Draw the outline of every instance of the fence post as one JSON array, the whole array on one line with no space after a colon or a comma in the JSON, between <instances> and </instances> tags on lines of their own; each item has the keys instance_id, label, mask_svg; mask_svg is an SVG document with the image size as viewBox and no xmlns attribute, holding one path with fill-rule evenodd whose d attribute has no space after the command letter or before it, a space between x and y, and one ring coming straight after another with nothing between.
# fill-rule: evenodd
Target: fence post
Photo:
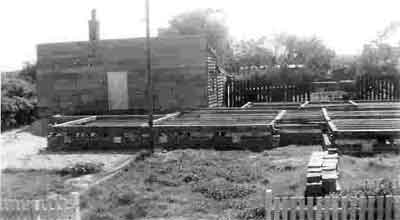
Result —
<instances>
[{"instance_id":1,"label":"fence post","mask_svg":"<svg viewBox=\"0 0 400 220\"><path fill-rule=\"evenodd\" d=\"M71 194L73 199L74 215L74 220L78 220L82 219L80 217L80 203L79 196L80 196L78 192L72 192Z\"/></svg>"},{"instance_id":2,"label":"fence post","mask_svg":"<svg viewBox=\"0 0 400 220\"><path fill-rule=\"evenodd\" d=\"M40 217L40 201L38 200L34 200L33 209L33 218L34 220L38 220L42 219Z\"/></svg>"},{"instance_id":3,"label":"fence post","mask_svg":"<svg viewBox=\"0 0 400 220\"><path fill-rule=\"evenodd\" d=\"M395 207L393 207L394 211L394 218L392 219L400 219L400 197L399 195L395 195L394 197L393 195L393 204L394 202L393 206Z\"/></svg>"},{"instance_id":4,"label":"fence post","mask_svg":"<svg viewBox=\"0 0 400 220\"><path fill-rule=\"evenodd\" d=\"M321 220L322 218L322 208L323 210L322 206L323 208L322 203L322 199L321 197L317 197L317 207L315 215L315 219L317 220ZM326 204L325 206L325 211L326 209Z\"/></svg>"},{"instance_id":5,"label":"fence post","mask_svg":"<svg viewBox=\"0 0 400 220\"><path fill-rule=\"evenodd\" d=\"M272 190L270 189L266 189L265 194L265 219L268 220L272 220L271 212L272 210Z\"/></svg>"},{"instance_id":6,"label":"fence post","mask_svg":"<svg viewBox=\"0 0 400 220\"><path fill-rule=\"evenodd\" d=\"M385 200L385 220L389 220L393 219L392 216L393 200L393 196L391 195L387 195L385 198L386 202Z\"/></svg>"}]
</instances>

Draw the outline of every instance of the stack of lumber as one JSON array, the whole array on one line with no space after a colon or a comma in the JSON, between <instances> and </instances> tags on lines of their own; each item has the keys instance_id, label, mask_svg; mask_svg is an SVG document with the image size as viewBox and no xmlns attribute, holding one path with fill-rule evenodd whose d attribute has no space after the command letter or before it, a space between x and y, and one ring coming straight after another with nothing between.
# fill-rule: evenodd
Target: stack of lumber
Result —
<instances>
[{"instance_id":1,"label":"stack of lumber","mask_svg":"<svg viewBox=\"0 0 400 220\"><path fill-rule=\"evenodd\" d=\"M281 146L284 146L292 144L303 144L308 145L319 144L321 141L321 129L320 129L323 119L321 111L311 110L298 109L296 110L287 110L280 120L276 121L276 128L278 129L281 136Z\"/></svg>"},{"instance_id":2,"label":"stack of lumber","mask_svg":"<svg viewBox=\"0 0 400 220\"><path fill-rule=\"evenodd\" d=\"M322 196L334 192L338 192L338 182L337 182L339 174L338 169L338 160L339 158L337 153L330 152L326 151L317 151L312 153L307 169L307 177L306 190L305 192L306 196Z\"/></svg>"}]
</instances>

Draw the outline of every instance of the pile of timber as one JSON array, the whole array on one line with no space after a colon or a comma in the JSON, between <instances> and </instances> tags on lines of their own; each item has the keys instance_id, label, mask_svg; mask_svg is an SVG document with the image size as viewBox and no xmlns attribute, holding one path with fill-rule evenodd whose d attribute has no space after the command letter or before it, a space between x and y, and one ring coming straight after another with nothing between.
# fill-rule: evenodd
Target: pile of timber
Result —
<instances>
[{"instance_id":1,"label":"pile of timber","mask_svg":"<svg viewBox=\"0 0 400 220\"><path fill-rule=\"evenodd\" d=\"M340 188L338 182L339 173L338 168L338 162L339 158L337 153L333 148L328 151L317 151L313 152L310 158L307 169L307 181L306 185L305 196L323 196L332 193L340 191Z\"/></svg>"},{"instance_id":2,"label":"pile of timber","mask_svg":"<svg viewBox=\"0 0 400 220\"><path fill-rule=\"evenodd\" d=\"M400 112L398 108L399 103L353 103L358 106L356 111L333 111L323 108L322 111L324 119L327 123L327 127L326 131L330 133L332 138L332 141L339 150L341 152L349 154L366 154L386 152L399 152L400 148L398 143L400 139Z\"/></svg>"},{"instance_id":3,"label":"pile of timber","mask_svg":"<svg viewBox=\"0 0 400 220\"><path fill-rule=\"evenodd\" d=\"M321 124L323 121L321 111L311 110L298 109L296 110L287 110L285 114L281 118L281 119L276 121L276 128L279 129L279 133L281 137L280 145L285 146L293 144L298 144L311 145L320 144L321 140Z\"/></svg>"}]
</instances>

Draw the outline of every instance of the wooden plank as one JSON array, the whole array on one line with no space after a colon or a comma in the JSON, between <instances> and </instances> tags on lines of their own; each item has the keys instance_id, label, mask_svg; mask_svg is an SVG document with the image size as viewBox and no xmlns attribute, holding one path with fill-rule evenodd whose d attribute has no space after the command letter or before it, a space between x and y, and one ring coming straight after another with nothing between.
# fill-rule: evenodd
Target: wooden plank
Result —
<instances>
[{"instance_id":1,"label":"wooden plank","mask_svg":"<svg viewBox=\"0 0 400 220\"><path fill-rule=\"evenodd\" d=\"M282 119L285 114L286 114L286 110L282 110L277 114L279 115L275 115L277 116L273 119L272 123L275 123Z\"/></svg>"},{"instance_id":2,"label":"wooden plank","mask_svg":"<svg viewBox=\"0 0 400 220\"><path fill-rule=\"evenodd\" d=\"M251 103L250 101L246 103L246 104L240 107L243 109L249 108L252 104L252 101Z\"/></svg>"},{"instance_id":3,"label":"wooden plank","mask_svg":"<svg viewBox=\"0 0 400 220\"><path fill-rule=\"evenodd\" d=\"M330 128L332 132L337 132L338 130L334 123L332 121L328 121L329 128Z\"/></svg>"},{"instance_id":4,"label":"wooden plank","mask_svg":"<svg viewBox=\"0 0 400 220\"><path fill-rule=\"evenodd\" d=\"M290 197L290 219L296 219L297 217L296 218L297 214L297 204L298 200L294 197Z\"/></svg>"},{"instance_id":5,"label":"wooden plank","mask_svg":"<svg viewBox=\"0 0 400 220\"><path fill-rule=\"evenodd\" d=\"M332 205L332 198L330 197L324 197L324 219L329 219L330 217L330 209Z\"/></svg>"},{"instance_id":6,"label":"wooden plank","mask_svg":"<svg viewBox=\"0 0 400 220\"><path fill-rule=\"evenodd\" d=\"M368 213L368 220L374 220L374 214L375 204L374 206L375 202L375 197L369 196L368 195L367 201L368 201L367 205Z\"/></svg>"},{"instance_id":7,"label":"wooden plank","mask_svg":"<svg viewBox=\"0 0 400 220\"><path fill-rule=\"evenodd\" d=\"M299 197L298 200L300 201L299 204L299 219L301 220L305 220L305 198L301 197Z\"/></svg>"},{"instance_id":8,"label":"wooden plank","mask_svg":"<svg viewBox=\"0 0 400 220\"><path fill-rule=\"evenodd\" d=\"M273 219L275 220L276 219L280 219L280 212L281 202L279 197L274 197L273 204L274 202L273 206L274 204L273 217L274 215Z\"/></svg>"},{"instance_id":9,"label":"wooden plank","mask_svg":"<svg viewBox=\"0 0 400 220\"><path fill-rule=\"evenodd\" d=\"M356 210L358 202L358 198L357 198L353 196L350 199L350 220L356 220Z\"/></svg>"},{"instance_id":10,"label":"wooden plank","mask_svg":"<svg viewBox=\"0 0 400 220\"><path fill-rule=\"evenodd\" d=\"M331 200L332 202L332 220L338 220L338 198L337 196L333 196Z\"/></svg>"},{"instance_id":11,"label":"wooden plank","mask_svg":"<svg viewBox=\"0 0 400 220\"><path fill-rule=\"evenodd\" d=\"M307 219L313 219L313 212L314 208L313 203L313 197L307 197Z\"/></svg>"},{"instance_id":12,"label":"wooden plank","mask_svg":"<svg viewBox=\"0 0 400 220\"><path fill-rule=\"evenodd\" d=\"M349 100L348 102L352 105L357 107L358 105L355 101Z\"/></svg>"},{"instance_id":13,"label":"wooden plank","mask_svg":"<svg viewBox=\"0 0 400 220\"><path fill-rule=\"evenodd\" d=\"M305 108L309 103L309 101L305 101L304 103L300 105L300 109Z\"/></svg>"},{"instance_id":14,"label":"wooden plank","mask_svg":"<svg viewBox=\"0 0 400 220\"><path fill-rule=\"evenodd\" d=\"M156 124L162 121L173 118L177 117L182 113L180 112L176 112L174 113L168 114L160 118L153 120L153 124ZM146 127L147 125L147 123L144 123L142 126Z\"/></svg>"},{"instance_id":15,"label":"wooden plank","mask_svg":"<svg viewBox=\"0 0 400 220\"><path fill-rule=\"evenodd\" d=\"M377 220L383 220L384 210L384 197L382 196L378 196L376 197L377 199Z\"/></svg>"},{"instance_id":16,"label":"wooden plank","mask_svg":"<svg viewBox=\"0 0 400 220\"><path fill-rule=\"evenodd\" d=\"M321 220L322 218L322 210L323 208L326 209L326 206L322 206L322 199L324 198L318 197L317 198L317 203L315 217L316 220Z\"/></svg>"},{"instance_id":17,"label":"wooden plank","mask_svg":"<svg viewBox=\"0 0 400 220\"><path fill-rule=\"evenodd\" d=\"M342 217L340 218L345 219L347 220L348 216L348 198L347 196L343 196L341 199L341 203L342 207L341 206L342 210L341 208L342 213Z\"/></svg>"},{"instance_id":18,"label":"wooden plank","mask_svg":"<svg viewBox=\"0 0 400 220\"><path fill-rule=\"evenodd\" d=\"M287 197L283 197L281 203L282 201L282 210L281 208L282 215L282 219L287 220L288 218L288 214L289 202Z\"/></svg>"},{"instance_id":19,"label":"wooden plank","mask_svg":"<svg viewBox=\"0 0 400 220\"><path fill-rule=\"evenodd\" d=\"M271 189L267 189L264 194L265 196L265 219L268 220L272 220L272 207L273 203L272 205L273 200L272 191Z\"/></svg>"},{"instance_id":20,"label":"wooden plank","mask_svg":"<svg viewBox=\"0 0 400 220\"><path fill-rule=\"evenodd\" d=\"M394 204L393 203L394 214L393 219L400 219L400 195L394 195L393 198L393 202Z\"/></svg>"},{"instance_id":21,"label":"wooden plank","mask_svg":"<svg viewBox=\"0 0 400 220\"><path fill-rule=\"evenodd\" d=\"M329 116L326 108L322 108L322 110L323 116L325 121L328 122L331 120Z\"/></svg>"},{"instance_id":22,"label":"wooden plank","mask_svg":"<svg viewBox=\"0 0 400 220\"><path fill-rule=\"evenodd\" d=\"M71 121L63 123L56 125L52 126L55 127L63 127L73 125L78 125L80 124L89 122L94 121L96 120L96 116L90 116L85 118L84 118Z\"/></svg>"},{"instance_id":23,"label":"wooden plank","mask_svg":"<svg viewBox=\"0 0 400 220\"><path fill-rule=\"evenodd\" d=\"M361 220L365 220L365 218L367 215L366 216L367 210L367 206L366 208L367 202L367 200L365 196L361 196L360 199L359 219Z\"/></svg>"},{"instance_id":24,"label":"wooden plank","mask_svg":"<svg viewBox=\"0 0 400 220\"><path fill-rule=\"evenodd\" d=\"M385 200L385 220L392 220L393 218L392 219L393 203L393 196L391 195L386 195Z\"/></svg>"}]
</instances>

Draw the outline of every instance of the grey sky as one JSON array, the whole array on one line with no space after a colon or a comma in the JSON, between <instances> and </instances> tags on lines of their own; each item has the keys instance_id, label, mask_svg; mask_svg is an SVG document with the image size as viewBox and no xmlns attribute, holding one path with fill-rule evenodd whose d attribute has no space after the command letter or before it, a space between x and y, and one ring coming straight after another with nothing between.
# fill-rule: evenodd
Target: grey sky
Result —
<instances>
[{"instance_id":1,"label":"grey sky","mask_svg":"<svg viewBox=\"0 0 400 220\"><path fill-rule=\"evenodd\" d=\"M270 36L277 33L284 32L305 36L317 35L330 47L340 54L354 54L360 52L363 44L374 38L377 32L393 21L400 21L400 3L395 0L332 0L328 1L320 0L278 0L248 0L244 1L224 0L204 0L200 1L188 0L184 1L176 0L151 0L151 16L152 34L155 35L157 28L166 26L171 17L183 11L198 8L213 8L224 9L232 36L237 39L256 37L263 35ZM127 1L117 0L110 1L98 0L72 0L66 1L48 0L30 1L15 0L11 1L3 1L0 10L0 26L2 30L0 37L0 71L8 71L20 68L24 61L36 61L36 45L40 43L88 40L87 20L90 16L90 10L96 7L100 25L100 34L102 39L113 38L123 38L144 36L144 0L131 0ZM400 32L390 39L394 42L400 41Z\"/></svg>"}]
</instances>

